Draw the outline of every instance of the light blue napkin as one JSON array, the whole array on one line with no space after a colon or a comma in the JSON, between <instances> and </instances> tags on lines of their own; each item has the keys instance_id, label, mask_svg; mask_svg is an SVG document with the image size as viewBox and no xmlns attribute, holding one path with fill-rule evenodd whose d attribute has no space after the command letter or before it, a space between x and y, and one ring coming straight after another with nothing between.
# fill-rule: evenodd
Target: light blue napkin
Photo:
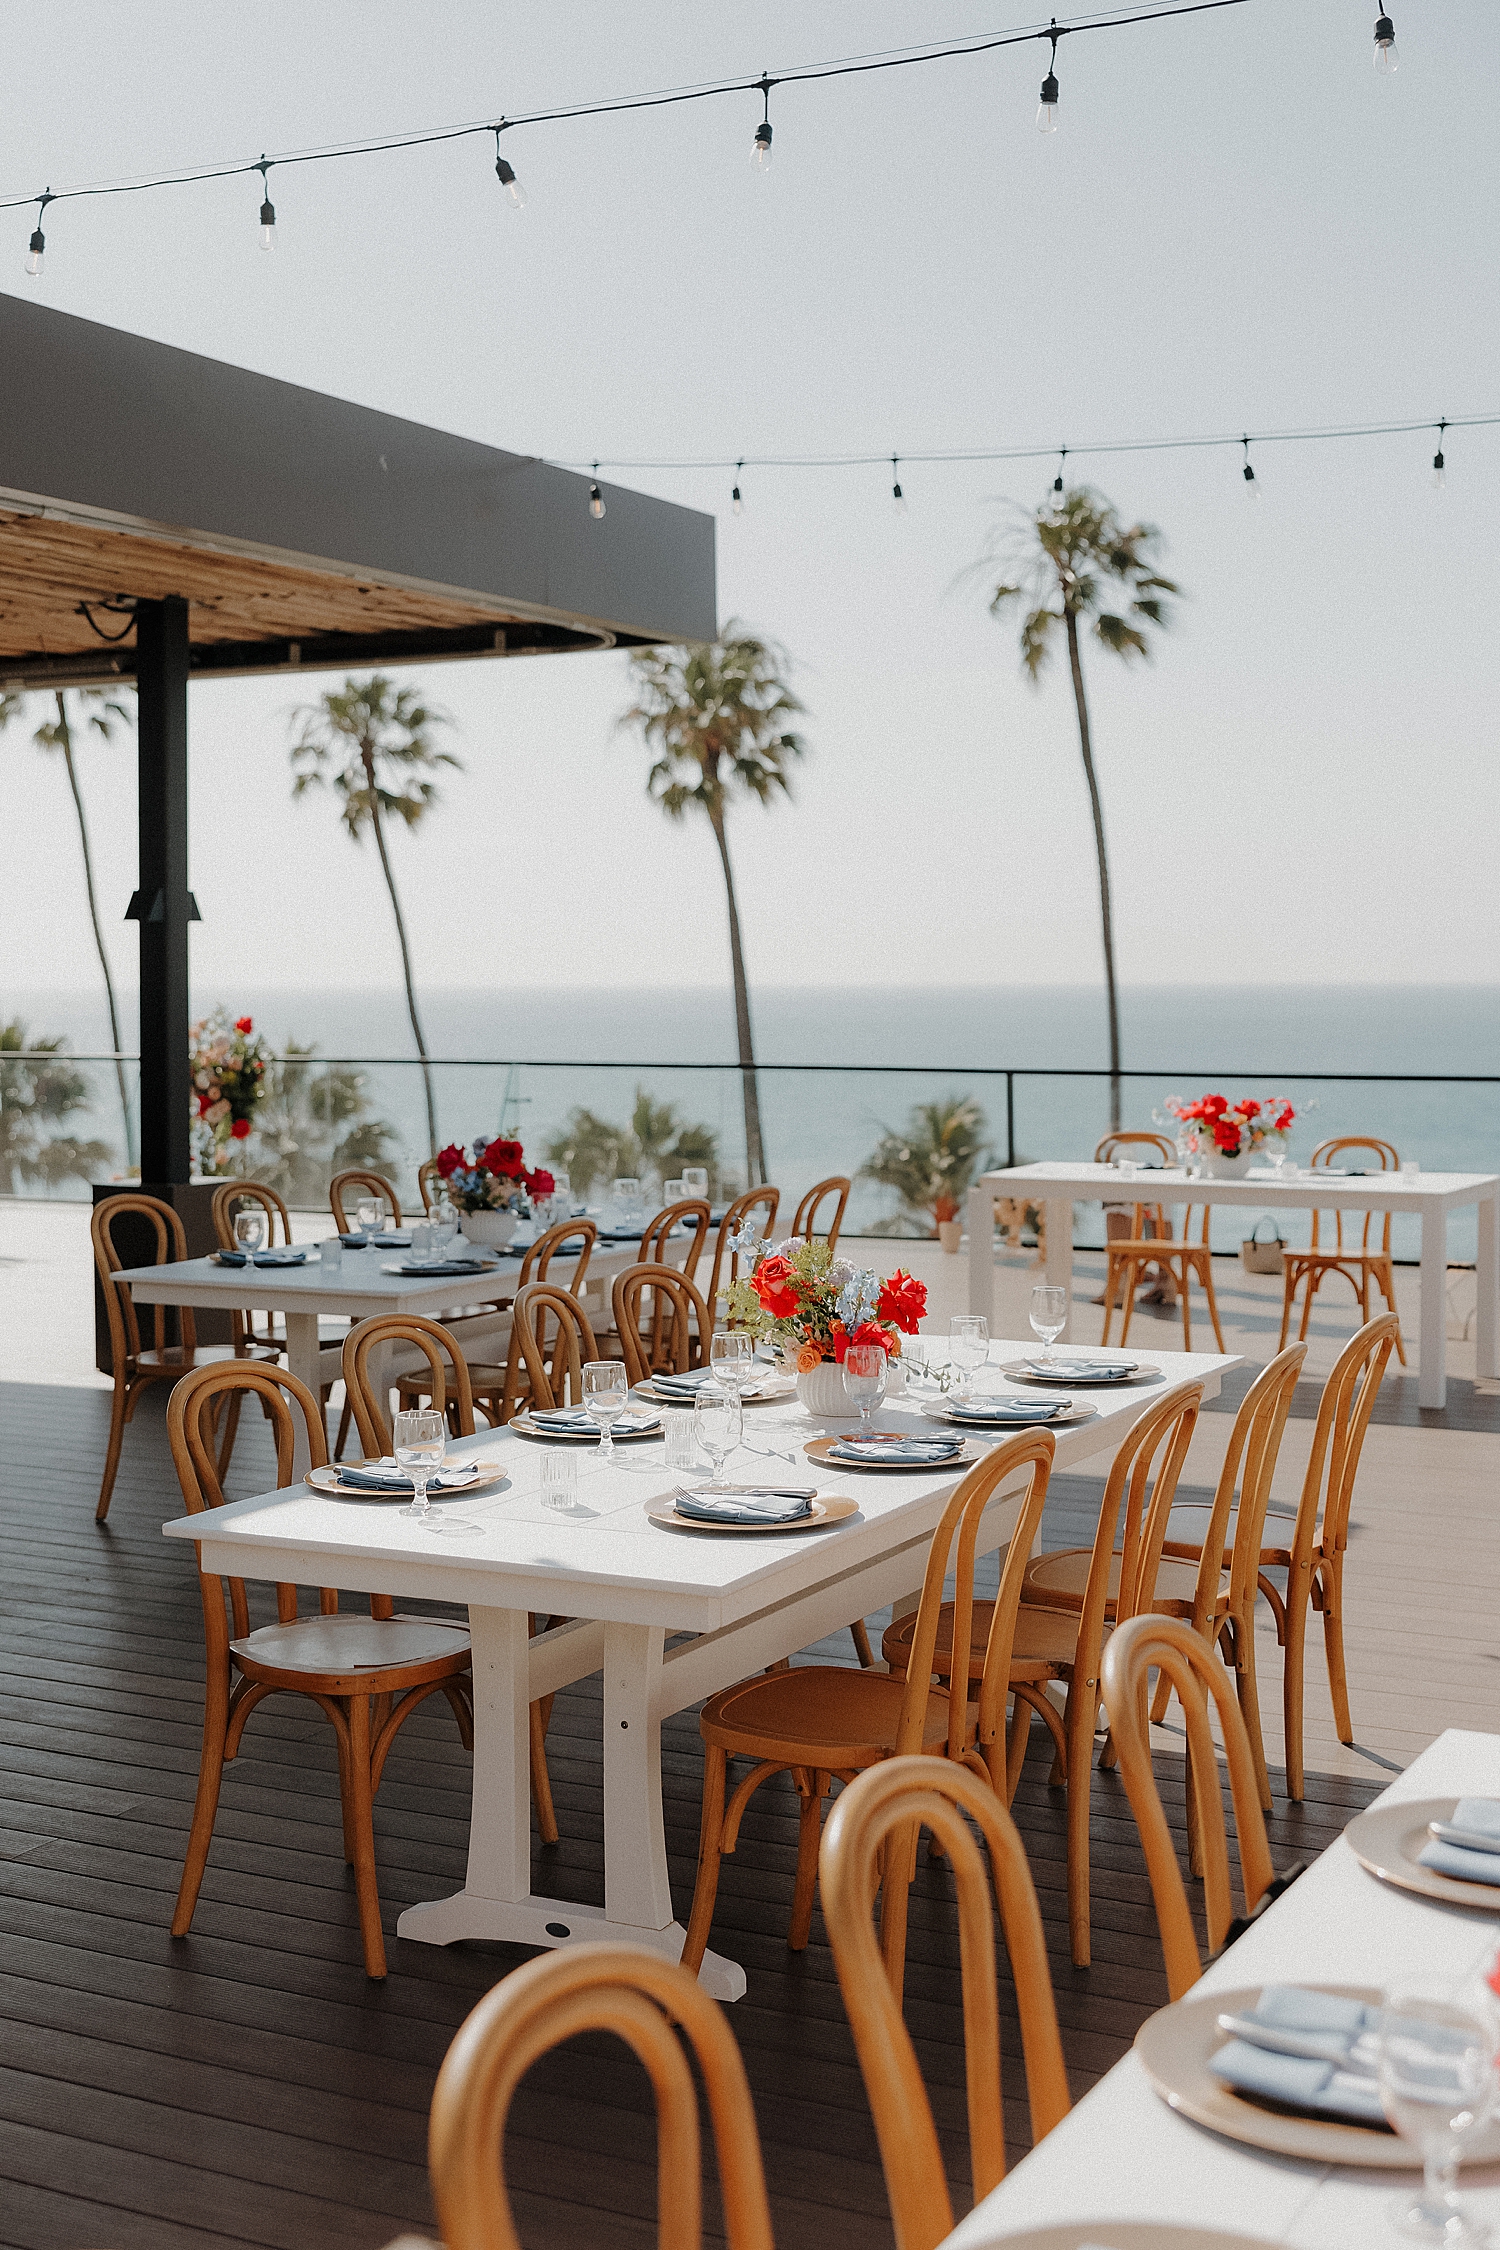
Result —
<instances>
[{"instance_id":1,"label":"light blue napkin","mask_svg":"<svg viewBox=\"0 0 1500 2250\"><path fill-rule=\"evenodd\" d=\"M1044 1401L998 1396L979 1404L950 1402L945 1410L953 1419L982 1425L999 1426L1012 1423L1024 1424L1047 1421L1069 1410L1073 1402L1067 1396Z\"/></svg>"},{"instance_id":2,"label":"light blue napkin","mask_svg":"<svg viewBox=\"0 0 1500 2250\"><path fill-rule=\"evenodd\" d=\"M254 1252L253 1263L258 1267L297 1267L306 1263L307 1251L299 1249L276 1248ZM220 1250L217 1261L223 1266L242 1267L247 1263L246 1253L236 1250Z\"/></svg>"},{"instance_id":3,"label":"light blue napkin","mask_svg":"<svg viewBox=\"0 0 1500 2250\"><path fill-rule=\"evenodd\" d=\"M728 1525L751 1526L799 1522L811 1513L815 1488L732 1488L722 1491L707 1486L694 1493L678 1490L673 1495L675 1513L691 1521Z\"/></svg>"},{"instance_id":4,"label":"light blue napkin","mask_svg":"<svg viewBox=\"0 0 1500 2250\"><path fill-rule=\"evenodd\" d=\"M872 1433L866 1436L853 1435L839 1439L829 1448L829 1457L858 1463L885 1462L938 1465L950 1460L962 1450L963 1440L938 1436Z\"/></svg>"},{"instance_id":5,"label":"light blue napkin","mask_svg":"<svg viewBox=\"0 0 1500 2250\"><path fill-rule=\"evenodd\" d=\"M383 1493L411 1492L414 1488L412 1478L390 1458L379 1463L356 1466L341 1463L335 1464L340 1481L361 1490ZM445 1469L429 1480L426 1490L430 1493L467 1489L477 1481L479 1472L473 1465L457 1465Z\"/></svg>"},{"instance_id":6,"label":"light blue napkin","mask_svg":"<svg viewBox=\"0 0 1500 2250\"><path fill-rule=\"evenodd\" d=\"M1500 1801L1483 1798L1461 1798L1447 1821L1432 1824L1443 1833L1432 1835L1418 1854L1418 1864L1452 1878L1500 1888Z\"/></svg>"},{"instance_id":7,"label":"light blue napkin","mask_svg":"<svg viewBox=\"0 0 1500 2250\"><path fill-rule=\"evenodd\" d=\"M582 1408L530 1411L529 1420L541 1430L562 1434L600 1435L600 1424ZM634 1412L626 1412L612 1424L614 1434L630 1434L660 1427L660 1417Z\"/></svg>"},{"instance_id":8,"label":"light blue napkin","mask_svg":"<svg viewBox=\"0 0 1500 2250\"><path fill-rule=\"evenodd\" d=\"M1254 2009L1233 2021L1239 2033L1212 2054L1210 2068L1236 2091L1308 2115L1328 2117L1388 2130L1376 2077L1374 2039L1380 2009L1349 1999L1292 1986L1264 1988Z\"/></svg>"},{"instance_id":9,"label":"light blue napkin","mask_svg":"<svg viewBox=\"0 0 1500 2250\"><path fill-rule=\"evenodd\" d=\"M650 1378L653 1388L665 1392L673 1392L692 1399L701 1388L715 1383L717 1379L712 1367L684 1372L669 1372L653 1374Z\"/></svg>"},{"instance_id":10,"label":"light blue napkin","mask_svg":"<svg viewBox=\"0 0 1500 2250\"><path fill-rule=\"evenodd\" d=\"M1066 1362L1060 1361L1049 1363L1038 1359L1028 1360L1023 1363L1028 1374L1041 1375L1053 1380L1070 1380L1107 1381L1122 1380L1138 1371L1137 1363L1103 1362L1070 1357Z\"/></svg>"},{"instance_id":11,"label":"light blue napkin","mask_svg":"<svg viewBox=\"0 0 1500 2250\"><path fill-rule=\"evenodd\" d=\"M408 1277L466 1275L494 1270L493 1262L476 1258L470 1259L454 1258L420 1263L412 1261L399 1266L396 1271Z\"/></svg>"}]
</instances>

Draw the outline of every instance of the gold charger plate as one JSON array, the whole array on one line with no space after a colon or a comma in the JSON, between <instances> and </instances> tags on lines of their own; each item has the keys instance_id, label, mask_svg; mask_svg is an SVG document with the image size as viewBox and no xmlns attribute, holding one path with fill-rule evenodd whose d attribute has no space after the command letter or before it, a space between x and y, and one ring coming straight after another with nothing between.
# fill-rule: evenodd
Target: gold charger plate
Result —
<instances>
[{"instance_id":1,"label":"gold charger plate","mask_svg":"<svg viewBox=\"0 0 1500 2250\"><path fill-rule=\"evenodd\" d=\"M338 1463L305 1472L304 1481L311 1489L325 1496L336 1496L383 1504L394 1502L405 1504L411 1500L410 1490L383 1492L343 1483ZM451 1499L462 1500L505 1480L506 1472L500 1461L482 1460L475 1463L481 1473L476 1480L465 1482L461 1487L431 1494L434 1504ZM365 1460L351 1465L357 1467L378 1465Z\"/></svg>"},{"instance_id":2,"label":"gold charger plate","mask_svg":"<svg viewBox=\"0 0 1500 2250\"><path fill-rule=\"evenodd\" d=\"M1076 2221L1002 2237L996 2244L996 2250L1274 2250L1268 2238L1148 2221L1118 2221L1095 2219L1081 2222Z\"/></svg>"},{"instance_id":3,"label":"gold charger plate","mask_svg":"<svg viewBox=\"0 0 1500 2250\"><path fill-rule=\"evenodd\" d=\"M1212 2074L1210 2058L1228 2040L1215 2021L1221 2012L1244 2013L1257 2004L1262 1988L1257 1986L1184 1999L1157 2012L1138 2030L1134 2048L1155 2091L1171 2108L1230 2139L1282 2156L1322 2164L1341 2164L1391 2170L1420 2171L1422 2162L1413 2147L1394 2133L1366 2126L1292 2114L1266 2107L1239 2094ZM1464 2151L1464 2162L1493 2162L1500 2153L1500 2122L1491 2122ZM1377 2005L1385 1998L1379 1988L1310 1984L1305 1988Z\"/></svg>"},{"instance_id":4,"label":"gold charger plate","mask_svg":"<svg viewBox=\"0 0 1500 2250\"><path fill-rule=\"evenodd\" d=\"M533 1440L550 1444L571 1444L597 1447L601 1440L591 1431L569 1431L548 1429L534 1424L526 1412L514 1416L506 1428L510 1431ZM625 1430L615 1427L612 1441L617 1445L661 1439L665 1432L659 1416L654 1425L648 1429Z\"/></svg>"},{"instance_id":5,"label":"gold charger plate","mask_svg":"<svg viewBox=\"0 0 1500 2250\"><path fill-rule=\"evenodd\" d=\"M1059 1362L1057 1375L1051 1376L1035 1373L1023 1359L998 1365L998 1372L1016 1382L1048 1387L1094 1388L1111 1391L1130 1388L1146 1382L1161 1382L1163 1378L1161 1370L1139 1362L1129 1375L1118 1377L1102 1377L1068 1372L1068 1362Z\"/></svg>"},{"instance_id":6,"label":"gold charger plate","mask_svg":"<svg viewBox=\"0 0 1500 2250\"><path fill-rule=\"evenodd\" d=\"M679 1516L673 1508L662 1506L661 1496L645 1504L644 1510L649 1520L659 1527L675 1531L704 1532L720 1535L789 1535L820 1529L857 1513L859 1505L851 1496L814 1496L809 1515L786 1524L753 1524L703 1523Z\"/></svg>"},{"instance_id":7,"label":"gold charger plate","mask_svg":"<svg viewBox=\"0 0 1500 2250\"><path fill-rule=\"evenodd\" d=\"M659 1390L649 1378L632 1387L632 1395L685 1412L693 1411L693 1400L687 1396ZM795 1396L795 1384L784 1380L772 1388L752 1387L740 1392L742 1404L746 1406L786 1402Z\"/></svg>"},{"instance_id":8,"label":"gold charger plate","mask_svg":"<svg viewBox=\"0 0 1500 2250\"><path fill-rule=\"evenodd\" d=\"M998 1420L990 1423L977 1423L954 1415L939 1403L924 1403L920 1409L926 1417L954 1429L963 1429L995 1435L1007 1430L1065 1427L1097 1416L1099 1410L1092 1402L1072 1403L1067 1409L1052 1415L1045 1420L1025 1421Z\"/></svg>"},{"instance_id":9,"label":"gold charger plate","mask_svg":"<svg viewBox=\"0 0 1500 2250\"><path fill-rule=\"evenodd\" d=\"M857 1473L938 1473L972 1465L984 1457L984 1449L974 1448L968 1439L963 1440L962 1449L945 1460L932 1462L889 1461L876 1459L862 1462L832 1457L831 1449L839 1440L830 1436L807 1441L803 1447L804 1454L820 1464Z\"/></svg>"},{"instance_id":10,"label":"gold charger plate","mask_svg":"<svg viewBox=\"0 0 1500 2250\"><path fill-rule=\"evenodd\" d=\"M1434 1899L1492 1913L1500 1912L1500 1881L1493 1885L1454 1878L1420 1865L1416 1856L1429 1840L1428 1823L1434 1820L1450 1821L1458 1800L1454 1797L1392 1805L1357 1816L1343 1832L1360 1863L1378 1879ZM1500 1876L1499 1857L1495 1865Z\"/></svg>"}]
</instances>

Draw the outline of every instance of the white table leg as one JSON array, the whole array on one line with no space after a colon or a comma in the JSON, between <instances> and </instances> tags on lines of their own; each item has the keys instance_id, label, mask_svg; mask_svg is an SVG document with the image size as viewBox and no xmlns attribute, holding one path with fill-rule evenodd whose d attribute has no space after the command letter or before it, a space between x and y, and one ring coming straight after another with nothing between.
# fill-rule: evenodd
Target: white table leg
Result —
<instances>
[{"instance_id":1,"label":"white table leg","mask_svg":"<svg viewBox=\"0 0 1500 2250\"><path fill-rule=\"evenodd\" d=\"M994 1308L994 1195L991 1189L978 1185L970 1188L967 1198L967 1210L969 1311L992 1321Z\"/></svg>"},{"instance_id":2,"label":"white table leg","mask_svg":"<svg viewBox=\"0 0 1500 2250\"><path fill-rule=\"evenodd\" d=\"M1447 1232L1445 1207L1434 1203L1422 1208L1420 1280L1419 1403L1422 1408L1443 1408L1446 1397Z\"/></svg>"},{"instance_id":3,"label":"white table leg","mask_svg":"<svg viewBox=\"0 0 1500 2250\"><path fill-rule=\"evenodd\" d=\"M660 1727L657 1711L664 1630L611 1624L605 1629L605 1909L561 1901L530 1893L529 1705L530 1675L527 1617L525 1612L470 1608L475 1710L474 1784L466 1887L450 1898L408 1907L398 1921L398 1936L439 1945L479 1937L541 1947L610 1939L647 1946L673 1960L679 1958L686 1931L674 1918L667 1873L660 1786ZM747 1988L741 1965L710 1951L699 1975L706 1990L721 2000L738 1999Z\"/></svg>"},{"instance_id":4,"label":"white table leg","mask_svg":"<svg viewBox=\"0 0 1500 2250\"><path fill-rule=\"evenodd\" d=\"M1067 1320L1059 1340L1071 1340L1073 1260L1073 1202L1048 1199L1044 1205L1046 1240L1045 1272L1048 1282L1061 1285L1066 1292Z\"/></svg>"},{"instance_id":5,"label":"white table leg","mask_svg":"<svg viewBox=\"0 0 1500 2250\"><path fill-rule=\"evenodd\" d=\"M1500 1227L1497 1223L1497 1200L1490 1196L1479 1203L1477 1209L1478 1231L1476 1266L1476 1377L1481 1380L1500 1378Z\"/></svg>"},{"instance_id":6,"label":"white table leg","mask_svg":"<svg viewBox=\"0 0 1500 2250\"><path fill-rule=\"evenodd\" d=\"M288 1371L306 1386L316 1401L320 1395L319 1331L317 1313L287 1311L284 1316ZM295 1440L293 1470L294 1480L303 1476L311 1465L305 1435L300 1416L294 1416Z\"/></svg>"}]
</instances>

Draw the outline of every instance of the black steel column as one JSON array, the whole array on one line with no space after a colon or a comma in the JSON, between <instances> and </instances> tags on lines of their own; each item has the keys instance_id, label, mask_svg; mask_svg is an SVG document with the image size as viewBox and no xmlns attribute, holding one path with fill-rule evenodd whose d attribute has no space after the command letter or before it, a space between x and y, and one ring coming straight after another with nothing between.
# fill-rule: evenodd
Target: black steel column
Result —
<instances>
[{"instance_id":1,"label":"black steel column","mask_svg":"<svg viewBox=\"0 0 1500 2250\"><path fill-rule=\"evenodd\" d=\"M189 665L188 604L182 597L170 596L136 606L139 806L140 1051L140 1122L141 1178L144 1186L186 1183L190 1176L189 968L188 929L192 905L188 885L187 696Z\"/></svg>"}]
</instances>

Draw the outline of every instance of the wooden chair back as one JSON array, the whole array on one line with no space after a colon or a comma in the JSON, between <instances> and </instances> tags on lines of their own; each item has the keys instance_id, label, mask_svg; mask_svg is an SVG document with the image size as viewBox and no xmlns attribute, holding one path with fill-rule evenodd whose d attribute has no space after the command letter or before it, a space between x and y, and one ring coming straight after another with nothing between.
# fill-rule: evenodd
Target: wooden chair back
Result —
<instances>
[{"instance_id":1,"label":"wooden chair back","mask_svg":"<svg viewBox=\"0 0 1500 2250\"><path fill-rule=\"evenodd\" d=\"M351 1329L342 1346L343 1376L360 1441L367 1458L379 1458L391 1453L393 1438L388 1399L372 1382L369 1362L372 1350L392 1344L411 1345L425 1355L429 1367L432 1408L443 1413L451 1399L456 1407L460 1436L475 1434L473 1399L467 1365L452 1335L437 1322L421 1316L395 1314L371 1317Z\"/></svg>"},{"instance_id":2,"label":"wooden chair back","mask_svg":"<svg viewBox=\"0 0 1500 2250\"><path fill-rule=\"evenodd\" d=\"M1195 1614L1205 1619L1214 1615L1232 1512L1235 1519L1231 1564L1230 1613L1248 1616L1253 1600L1271 1488L1285 1426L1308 1347L1300 1343L1283 1351L1256 1376L1239 1407L1227 1447L1202 1544L1194 1602Z\"/></svg>"},{"instance_id":3,"label":"wooden chair back","mask_svg":"<svg viewBox=\"0 0 1500 2250\"><path fill-rule=\"evenodd\" d=\"M432 1156L422 1162L417 1171L417 1183L422 1202L424 1214L430 1214L437 1201L437 1185L441 1177L437 1156Z\"/></svg>"},{"instance_id":4,"label":"wooden chair back","mask_svg":"<svg viewBox=\"0 0 1500 2250\"><path fill-rule=\"evenodd\" d=\"M612 1311L631 1385L657 1372L685 1372L706 1359L708 1338L712 1335L712 1317L692 1282L678 1268L654 1263L636 1263L617 1276L612 1286ZM649 1293L649 1308L643 1301Z\"/></svg>"},{"instance_id":5,"label":"wooden chair back","mask_svg":"<svg viewBox=\"0 0 1500 2250\"><path fill-rule=\"evenodd\" d=\"M662 2250L699 2250L702 2239L699 2107L684 2040L701 2073L715 2149L729 2250L774 2250L759 2136L743 2062L725 2014L681 1964L631 1946L600 1943L575 1945L530 1960L494 1985L461 2026L439 2071L430 2112L429 2161L434 2202L445 2250L521 2250L505 2181L503 2135L518 2083L535 2061L565 2040L591 2032L610 2031L632 2049L651 2079L656 2102L658 2242Z\"/></svg>"},{"instance_id":6,"label":"wooden chair back","mask_svg":"<svg viewBox=\"0 0 1500 2250\"><path fill-rule=\"evenodd\" d=\"M1081 1609L1074 1677L1098 1685L1117 1528L1123 1523L1115 1614L1119 1623L1151 1607L1171 1507L1203 1398L1202 1382L1186 1382L1170 1387L1145 1410L1127 1432L1109 1467Z\"/></svg>"},{"instance_id":7,"label":"wooden chair back","mask_svg":"<svg viewBox=\"0 0 1500 2250\"><path fill-rule=\"evenodd\" d=\"M1337 1360L1323 1391L1291 1543L1293 1573L1306 1566L1316 1544L1328 1555L1345 1552L1354 1484L1367 1428L1387 1365L1399 1334L1399 1316L1386 1312L1357 1331Z\"/></svg>"},{"instance_id":8,"label":"wooden chair back","mask_svg":"<svg viewBox=\"0 0 1500 2250\"><path fill-rule=\"evenodd\" d=\"M679 1226L692 1228L692 1240L687 1246L679 1268L691 1282L695 1279L697 1267L706 1241L711 1219L710 1205L704 1199L690 1198L665 1207L654 1216L643 1230L639 1250L639 1263L666 1263L666 1242Z\"/></svg>"},{"instance_id":9,"label":"wooden chair back","mask_svg":"<svg viewBox=\"0 0 1500 2250\"><path fill-rule=\"evenodd\" d=\"M357 1200L364 1196L379 1197L390 1206L392 1227L400 1227L402 1223L401 1207L394 1186L383 1174L367 1168L354 1167L340 1171L329 1182L329 1195L332 1214L341 1234L352 1231L345 1209L345 1196L351 1195Z\"/></svg>"},{"instance_id":10,"label":"wooden chair back","mask_svg":"<svg viewBox=\"0 0 1500 2250\"><path fill-rule=\"evenodd\" d=\"M113 1364L118 1372L138 1359L142 1349L136 1309L130 1291L115 1284L112 1275L126 1269L113 1241L113 1227L125 1214L136 1214L150 1221L154 1234L153 1266L187 1259L186 1237L181 1218L168 1202L137 1192L125 1192L97 1204L91 1213L91 1240L105 1304ZM186 1361L190 1362L197 1346L192 1307L181 1307L179 1311L179 1332ZM147 1347L161 1353L165 1348L167 1307L159 1304L152 1308L152 1345Z\"/></svg>"},{"instance_id":11,"label":"wooden chair back","mask_svg":"<svg viewBox=\"0 0 1500 2250\"><path fill-rule=\"evenodd\" d=\"M1147 1131L1113 1131L1105 1136L1096 1147L1092 1161L1097 1165L1111 1164L1120 1151L1138 1146L1149 1147L1160 1155L1164 1166L1171 1169L1177 1162L1175 1147L1163 1135Z\"/></svg>"},{"instance_id":12,"label":"wooden chair back","mask_svg":"<svg viewBox=\"0 0 1500 2250\"><path fill-rule=\"evenodd\" d=\"M720 1292L739 1277L739 1254L730 1247L746 1220L757 1225L762 1242L770 1239L780 1201L780 1192L773 1185L751 1190L737 1198L727 1207L716 1236L709 1286L705 1294L710 1307L716 1307Z\"/></svg>"},{"instance_id":13,"label":"wooden chair back","mask_svg":"<svg viewBox=\"0 0 1500 2250\"><path fill-rule=\"evenodd\" d=\"M1331 1168L1342 1152L1352 1149L1375 1154L1380 1171L1400 1171L1398 1151L1389 1142L1371 1136L1347 1135L1329 1139L1315 1148L1309 1161L1309 1171ZM1319 1223L1326 1216L1333 1221L1334 1246L1337 1251L1370 1252L1370 1229L1378 1214L1368 1210L1363 1213L1357 1244L1352 1238L1362 1214L1339 1209L1323 1214L1315 1208L1312 1214L1310 1248L1326 1247ZM1390 1252L1392 1213L1384 1213L1380 1239L1380 1254L1388 1256ZM1346 1244L1344 1231L1346 1219L1350 1225L1351 1240Z\"/></svg>"},{"instance_id":14,"label":"wooden chair back","mask_svg":"<svg viewBox=\"0 0 1500 2250\"><path fill-rule=\"evenodd\" d=\"M266 1248L276 1244L279 1220L281 1243L291 1246L292 1236L289 1213L281 1196L270 1186L254 1181L225 1181L214 1190L210 1215L220 1249L235 1250L234 1220L239 1206L258 1203L266 1216ZM231 1315L233 1349L237 1356L248 1346L272 1347L276 1342L273 1316L267 1314L264 1327L257 1329L254 1311L235 1309Z\"/></svg>"},{"instance_id":15,"label":"wooden chair back","mask_svg":"<svg viewBox=\"0 0 1500 2250\"><path fill-rule=\"evenodd\" d=\"M581 1218L562 1222L542 1234L524 1254L517 1278L517 1287L548 1280L550 1264L565 1242L582 1242L571 1277L564 1283L553 1283L553 1287L562 1286L575 1297L581 1296L587 1269L598 1238L598 1230L593 1221Z\"/></svg>"},{"instance_id":16,"label":"wooden chair back","mask_svg":"<svg viewBox=\"0 0 1500 2250\"><path fill-rule=\"evenodd\" d=\"M582 1304L568 1292L551 1283L538 1282L519 1288L512 1307L513 1333L518 1339L531 1390L530 1404L543 1410L582 1402L581 1366L600 1357L595 1334ZM549 1350L549 1323L557 1329Z\"/></svg>"},{"instance_id":17,"label":"wooden chair back","mask_svg":"<svg viewBox=\"0 0 1500 2250\"><path fill-rule=\"evenodd\" d=\"M1202 1970L1182 1873L1152 1768L1147 1705L1149 1672L1157 1666L1176 1691L1184 1713L1196 1830L1203 1856L1205 1907L1210 1953L1223 1946L1232 1918L1227 1829L1208 1705L1214 1703L1226 1755L1238 1836L1245 1914L1252 1913L1275 1879L1260 1802L1256 1766L1233 1678L1212 1647L1183 1620L1141 1614L1118 1628L1103 1656L1103 1687L1121 1774L1143 1844L1163 1946L1170 1996L1175 2002L1198 1980Z\"/></svg>"},{"instance_id":18,"label":"wooden chair back","mask_svg":"<svg viewBox=\"0 0 1500 2250\"><path fill-rule=\"evenodd\" d=\"M835 1250L852 1187L851 1179L841 1176L831 1176L812 1187L798 1204L791 1231L794 1235L810 1241L821 1233L826 1240L831 1253ZM819 1228L818 1216L821 1206L831 1198L836 1202L831 1222L826 1228Z\"/></svg>"},{"instance_id":19,"label":"wooden chair back","mask_svg":"<svg viewBox=\"0 0 1500 2250\"><path fill-rule=\"evenodd\" d=\"M906 1755L870 1767L840 1794L824 1829L818 1862L824 1917L880 2147L898 2250L933 2250L954 2226L943 2156L915 2052L877 1946L870 1910L882 1869L900 1855L917 1823L929 1827L944 1849L956 1886L960 1937L970 2162L976 2204L1005 2176L998 1986L990 1889L974 1828L986 1844L1018 2006L1034 2141L1039 2141L1069 2112L1070 2102L1041 1917L1023 1842L1002 1798L979 1776L945 1759Z\"/></svg>"}]
</instances>

